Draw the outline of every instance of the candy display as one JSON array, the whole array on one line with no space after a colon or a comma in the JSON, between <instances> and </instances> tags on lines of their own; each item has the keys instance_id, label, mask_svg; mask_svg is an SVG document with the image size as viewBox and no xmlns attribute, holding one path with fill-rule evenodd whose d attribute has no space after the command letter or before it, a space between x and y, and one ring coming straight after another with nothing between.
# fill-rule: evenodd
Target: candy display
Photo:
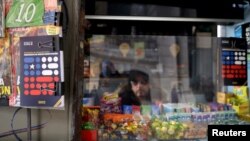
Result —
<instances>
[{"instance_id":1,"label":"candy display","mask_svg":"<svg viewBox=\"0 0 250 141\"><path fill-rule=\"evenodd\" d=\"M90 128L94 129L97 129L98 127L99 119L100 107L98 106L86 106L82 108L82 116L83 128L86 124L88 126L86 127L92 126L94 126Z\"/></svg>"},{"instance_id":2,"label":"candy display","mask_svg":"<svg viewBox=\"0 0 250 141\"><path fill-rule=\"evenodd\" d=\"M138 106L132 105L122 105L123 113L115 113L107 112L98 114L101 107L95 107L84 108L84 116L83 120L87 121L82 125L82 129L85 130L98 131L98 140L103 141L109 141L140 140L144 141L149 140L156 140L160 141L185 139L189 140L198 139L205 139L207 136L207 131L208 125L228 125L235 125L250 124L250 121L247 122L247 120L243 121L245 119L250 119L246 116L242 116L238 117L236 112L231 105L216 103L210 103L206 104L198 103L170 103L166 104L162 104L161 106L155 105L144 105ZM115 95L108 95L107 99L111 99L115 97Z\"/></svg>"},{"instance_id":3,"label":"candy display","mask_svg":"<svg viewBox=\"0 0 250 141\"><path fill-rule=\"evenodd\" d=\"M83 107L82 108L82 117L81 134L81 141L97 141L97 130L99 126L99 119L100 107L96 106L85 106Z\"/></svg>"},{"instance_id":4,"label":"candy display","mask_svg":"<svg viewBox=\"0 0 250 141\"><path fill-rule=\"evenodd\" d=\"M148 138L152 136L151 130L150 129L149 122L146 121L148 120L135 120L139 118L133 118L135 117L131 114L105 114L103 118L103 122L100 127L98 132L99 138L99 139L103 141L118 140L148 140Z\"/></svg>"},{"instance_id":5,"label":"candy display","mask_svg":"<svg viewBox=\"0 0 250 141\"><path fill-rule=\"evenodd\" d=\"M207 134L207 124L205 123L200 123L190 122L186 124L187 126L187 130L184 131L184 138L187 139L197 139L206 138Z\"/></svg>"},{"instance_id":6,"label":"candy display","mask_svg":"<svg viewBox=\"0 0 250 141\"><path fill-rule=\"evenodd\" d=\"M180 139L184 138L184 131L187 130L187 124L179 122L173 121L166 121L156 118L157 119L153 119L151 123L151 127L154 137L160 140L178 139Z\"/></svg>"}]
</instances>

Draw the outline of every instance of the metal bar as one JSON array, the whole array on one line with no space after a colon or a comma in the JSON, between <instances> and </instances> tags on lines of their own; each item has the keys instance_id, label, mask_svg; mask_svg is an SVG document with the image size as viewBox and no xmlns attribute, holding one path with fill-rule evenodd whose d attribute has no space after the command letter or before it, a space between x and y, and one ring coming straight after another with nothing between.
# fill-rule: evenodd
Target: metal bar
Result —
<instances>
[{"instance_id":1,"label":"metal bar","mask_svg":"<svg viewBox=\"0 0 250 141\"><path fill-rule=\"evenodd\" d=\"M27 108L27 141L31 141L32 140L31 131L31 109L29 108Z\"/></svg>"},{"instance_id":2,"label":"metal bar","mask_svg":"<svg viewBox=\"0 0 250 141\"><path fill-rule=\"evenodd\" d=\"M115 16L97 15L85 15L86 20L87 19L100 20L125 20L142 21L164 21L187 22L208 22L225 23L231 23L242 22L242 19L228 19L204 18L197 18L179 17L159 17L141 16Z\"/></svg>"}]
</instances>

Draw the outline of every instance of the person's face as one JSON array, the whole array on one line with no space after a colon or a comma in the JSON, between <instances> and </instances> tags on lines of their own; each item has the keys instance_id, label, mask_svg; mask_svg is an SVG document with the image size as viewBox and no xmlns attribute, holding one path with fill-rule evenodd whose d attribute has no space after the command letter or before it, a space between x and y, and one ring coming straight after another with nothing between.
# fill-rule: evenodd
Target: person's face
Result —
<instances>
[{"instance_id":1,"label":"person's face","mask_svg":"<svg viewBox=\"0 0 250 141\"><path fill-rule=\"evenodd\" d=\"M143 81L131 81L131 84L132 90L137 97L142 98L147 96L148 93L149 95L149 88L150 90L149 85L149 83L145 81L141 80Z\"/></svg>"}]
</instances>

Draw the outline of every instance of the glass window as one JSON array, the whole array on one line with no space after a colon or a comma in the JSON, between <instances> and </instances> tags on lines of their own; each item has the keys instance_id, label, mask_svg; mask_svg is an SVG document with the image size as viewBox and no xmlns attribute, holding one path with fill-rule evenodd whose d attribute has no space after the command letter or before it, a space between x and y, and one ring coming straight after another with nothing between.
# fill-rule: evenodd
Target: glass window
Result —
<instances>
[{"instance_id":1,"label":"glass window","mask_svg":"<svg viewBox=\"0 0 250 141\"><path fill-rule=\"evenodd\" d=\"M216 38L208 37L202 37L211 43L199 44L197 40L203 40L195 37L183 36L162 36L140 35L93 35L89 40L90 56L88 57L89 65L89 79L85 79L89 82L89 90L95 88L99 88L103 89L108 86L110 92L114 91L121 86L125 85L134 86L142 87L146 86L149 87L151 104L157 101L164 103L173 102L171 103L190 102L212 102L214 98L216 78L215 80L216 73L217 57L215 52L217 47L217 43Z\"/></svg>"},{"instance_id":2,"label":"glass window","mask_svg":"<svg viewBox=\"0 0 250 141\"><path fill-rule=\"evenodd\" d=\"M207 124L213 120L212 115L203 113L211 111L209 104L215 101L216 92L217 74L216 70L217 66L218 50L218 39L210 36L195 37L193 36L164 36L142 35L93 35L88 40L89 56L85 56L85 60L87 60L88 72L85 77L84 82L84 105L94 107L98 109L99 122L96 127L99 131L99 139L103 140L142 139L142 140L155 138L164 140L171 139L181 139L206 138ZM205 44L199 40L207 41ZM194 112L198 114L191 114Z\"/></svg>"}]
</instances>

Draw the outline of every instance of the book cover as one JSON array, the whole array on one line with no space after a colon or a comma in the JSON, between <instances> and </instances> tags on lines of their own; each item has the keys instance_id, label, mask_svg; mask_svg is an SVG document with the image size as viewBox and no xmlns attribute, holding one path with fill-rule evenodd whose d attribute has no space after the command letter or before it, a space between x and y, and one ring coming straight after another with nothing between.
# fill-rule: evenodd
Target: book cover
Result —
<instances>
[{"instance_id":1,"label":"book cover","mask_svg":"<svg viewBox=\"0 0 250 141\"><path fill-rule=\"evenodd\" d=\"M61 108L55 106L59 106L58 105L58 101L61 101L62 92L61 91L61 84L64 80L63 65L63 55L59 48L59 36L52 36L46 35L48 36L39 36L21 37L20 40L20 84L21 96L20 94L21 102L21 106L44 107ZM59 105L63 106L63 104L59 104Z\"/></svg>"}]
</instances>

